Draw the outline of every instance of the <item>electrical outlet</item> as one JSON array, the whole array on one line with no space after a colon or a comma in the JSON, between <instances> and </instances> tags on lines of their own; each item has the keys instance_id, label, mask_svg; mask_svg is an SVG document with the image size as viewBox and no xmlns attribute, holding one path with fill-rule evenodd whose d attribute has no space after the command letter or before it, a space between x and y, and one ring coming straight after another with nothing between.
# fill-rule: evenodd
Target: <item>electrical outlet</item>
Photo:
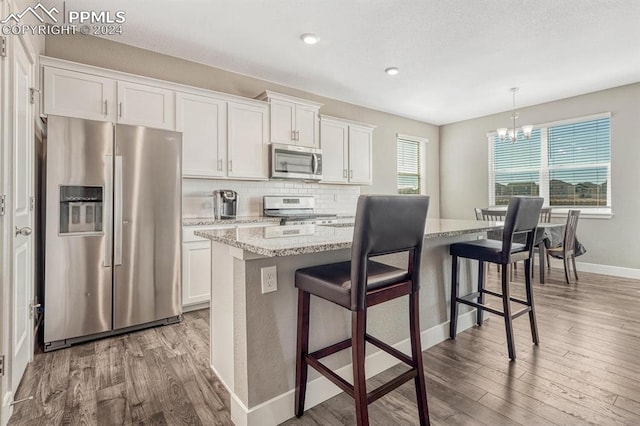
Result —
<instances>
[{"instance_id":1,"label":"electrical outlet","mask_svg":"<svg viewBox=\"0 0 640 426\"><path fill-rule=\"evenodd\" d=\"M261 269L261 276L262 292L263 294L271 292L275 292L277 289L277 269L275 265L274 266L266 267Z\"/></svg>"}]
</instances>

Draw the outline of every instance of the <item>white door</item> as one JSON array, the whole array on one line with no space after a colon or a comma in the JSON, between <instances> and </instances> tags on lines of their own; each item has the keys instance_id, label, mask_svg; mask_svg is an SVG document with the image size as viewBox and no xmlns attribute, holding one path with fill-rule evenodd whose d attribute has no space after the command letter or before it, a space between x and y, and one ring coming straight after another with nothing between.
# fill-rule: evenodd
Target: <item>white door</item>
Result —
<instances>
[{"instance_id":1,"label":"white door","mask_svg":"<svg viewBox=\"0 0 640 426\"><path fill-rule=\"evenodd\" d=\"M295 143L293 133L295 129L295 124L294 120L295 112L295 104L290 102L274 99L270 99L271 117L271 142L276 143L292 144Z\"/></svg>"},{"instance_id":2,"label":"white door","mask_svg":"<svg viewBox=\"0 0 640 426\"><path fill-rule=\"evenodd\" d=\"M176 98L177 109L176 114L176 130L183 133L182 159L183 165L182 175L190 177L219 177L226 176L227 102L219 99L181 93L177 93Z\"/></svg>"},{"instance_id":3,"label":"white door","mask_svg":"<svg viewBox=\"0 0 640 426\"><path fill-rule=\"evenodd\" d=\"M119 81L117 84L118 99L117 122L119 123L151 127L160 129L175 130L175 92L160 88L128 82L123 82Z\"/></svg>"},{"instance_id":4,"label":"white door","mask_svg":"<svg viewBox=\"0 0 640 426\"><path fill-rule=\"evenodd\" d=\"M295 110L295 115L296 144L301 145L309 146L317 148L319 147L318 128L318 109L312 106L302 105L296 105Z\"/></svg>"},{"instance_id":5,"label":"white door","mask_svg":"<svg viewBox=\"0 0 640 426\"><path fill-rule=\"evenodd\" d=\"M323 119L321 123L321 145L323 153L323 159L322 163L323 173L323 177L322 182L329 182L344 183L348 182L348 166L347 162L348 154L348 125L345 123L336 122Z\"/></svg>"},{"instance_id":6,"label":"white door","mask_svg":"<svg viewBox=\"0 0 640 426\"><path fill-rule=\"evenodd\" d=\"M115 121L116 113L116 82L111 79L84 73L50 67L44 67L44 113L49 114L88 119L100 121Z\"/></svg>"},{"instance_id":7,"label":"white door","mask_svg":"<svg viewBox=\"0 0 640 426\"><path fill-rule=\"evenodd\" d=\"M268 179L268 146L267 135L269 111L267 105L252 105L230 102L228 106L228 161L227 168L229 177L252 179Z\"/></svg>"},{"instance_id":8,"label":"white door","mask_svg":"<svg viewBox=\"0 0 640 426\"><path fill-rule=\"evenodd\" d=\"M28 52L19 39L16 39L13 45L14 59L12 63L12 103L10 115L13 126L12 134L13 156L12 208L14 233L12 250L13 262L12 304L11 371L11 389L14 395L33 352L32 345L33 324L30 318L30 307L34 277L33 208L32 199L33 195L34 133L34 117L33 106L29 101L29 90L32 86L34 65Z\"/></svg>"},{"instance_id":9,"label":"white door","mask_svg":"<svg viewBox=\"0 0 640 426\"><path fill-rule=\"evenodd\" d=\"M349 179L350 183L365 184L372 184L372 129L354 126L349 126Z\"/></svg>"}]
</instances>

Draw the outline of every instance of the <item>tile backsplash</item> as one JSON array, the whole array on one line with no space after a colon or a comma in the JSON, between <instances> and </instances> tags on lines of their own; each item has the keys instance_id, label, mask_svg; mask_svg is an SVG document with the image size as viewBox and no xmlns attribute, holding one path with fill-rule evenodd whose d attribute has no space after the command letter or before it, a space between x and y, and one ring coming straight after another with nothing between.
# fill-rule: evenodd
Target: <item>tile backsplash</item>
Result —
<instances>
[{"instance_id":1,"label":"tile backsplash","mask_svg":"<svg viewBox=\"0 0 640 426\"><path fill-rule=\"evenodd\" d=\"M198 217L213 217L213 202L212 191L219 189L228 189L236 191L239 195L237 216L261 216L263 212L263 205L262 196L267 195L314 195L316 202L316 213L354 214L360 191L360 186L332 185L291 181L242 181L198 179L183 179L183 217L187 218Z\"/></svg>"}]
</instances>

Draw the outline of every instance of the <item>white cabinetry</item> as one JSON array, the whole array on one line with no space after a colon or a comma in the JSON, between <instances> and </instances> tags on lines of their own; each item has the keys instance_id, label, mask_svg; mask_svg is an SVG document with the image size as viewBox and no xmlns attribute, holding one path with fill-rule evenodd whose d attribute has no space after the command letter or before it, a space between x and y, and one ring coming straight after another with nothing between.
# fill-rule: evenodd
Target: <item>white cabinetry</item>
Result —
<instances>
[{"instance_id":1,"label":"white cabinetry","mask_svg":"<svg viewBox=\"0 0 640 426\"><path fill-rule=\"evenodd\" d=\"M128 82L120 81L117 83L118 91L118 115L117 122L124 124L137 125L170 130L175 129L175 92L158 87Z\"/></svg>"},{"instance_id":2,"label":"white cabinetry","mask_svg":"<svg viewBox=\"0 0 640 426\"><path fill-rule=\"evenodd\" d=\"M183 133L183 177L224 177L226 173L227 117L227 102L219 99L183 93L176 93L176 130Z\"/></svg>"},{"instance_id":3,"label":"white cabinetry","mask_svg":"<svg viewBox=\"0 0 640 426\"><path fill-rule=\"evenodd\" d=\"M194 235L195 230L208 230L233 229L241 227L259 227L278 226L278 223L268 222L232 224L183 227L182 262L182 298L183 312L209 307L212 281L211 240Z\"/></svg>"},{"instance_id":4,"label":"white cabinetry","mask_svg":"<svg viewBox=\"0 0 640 426\"><path fill-rule=\"evenodd\" d=\"M238 179L268 179L268 128L269 110L267 104L254 104L234 102L228 102L228 151L227 176Z\"/></svg>"},{"instance_id":5,"label":"white cabinetry","mask_svg":"<svg viewBox=\"0 0 640 426\"><path fill-rule=\"evenodd\" d=\"M372 134L375 127L367 124L344 120L339 118L321 115L321 146L323 153L323 183L366 184L372 184Z\"/></svg>"},{"instance_id":6,"label":"white cabinetry","mask_svg":"<svg viewBox=\"0 0 640 426\"><path fill-rule=\"evenodd\" d=\"M268 91L264 91L258 98L269 102L271 107L270 130L270 140L274 143L279 143L300 145L314 147L319 147L319 110L322 104L317 103L294 97Z\"/></svg>"},{"instance_id":7,"label":"white cabinetry","mask_svg":"<svg viewBox=\"0 0 640 426\"><path fill-rule=\"evenodd\" d=\"M44 71L44 113L56 115L145 126L171 130L175 129L175 95L173 91L158 87L119 80L91 73L45 66Z\"/></svg>"},{"instance_id":8,"label":"white cabinetry","mask_svg":"<svg viewBox=\"0 0 640 426\"><path fill-rule=\"evenodd\" d=\"M56 115L103 121L116 121L116 82L111 79L84 73L49 67L44 67L44 113Z\"/></svg>"}]
</instances>

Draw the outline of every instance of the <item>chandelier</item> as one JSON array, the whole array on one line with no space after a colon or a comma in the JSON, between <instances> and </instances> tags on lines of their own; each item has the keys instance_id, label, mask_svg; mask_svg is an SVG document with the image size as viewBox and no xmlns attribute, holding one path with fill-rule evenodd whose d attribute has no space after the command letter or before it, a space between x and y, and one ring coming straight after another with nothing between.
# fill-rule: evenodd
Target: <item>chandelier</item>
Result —
<instances>
[{"instance_id":1,"label":"chandelier","mask_svg":"<svg viewBox=\"0 0 640 426\"><path fill-rule=\"evenodd\" d=\"M501 141L506 141L511 143L515 143L520 140L525 139L529 139L532 133L533 127L532 125L523 125L520 129L516 127L516 120L518 119L519 115L515 108L515 97L516 93L519 89L518 87L514 87L509 90L512 92L513 103L512 106L512 113L511 117L513 124L512 128L498 128L497 131L499 137Z\"/></svg>"}]
</instances>

